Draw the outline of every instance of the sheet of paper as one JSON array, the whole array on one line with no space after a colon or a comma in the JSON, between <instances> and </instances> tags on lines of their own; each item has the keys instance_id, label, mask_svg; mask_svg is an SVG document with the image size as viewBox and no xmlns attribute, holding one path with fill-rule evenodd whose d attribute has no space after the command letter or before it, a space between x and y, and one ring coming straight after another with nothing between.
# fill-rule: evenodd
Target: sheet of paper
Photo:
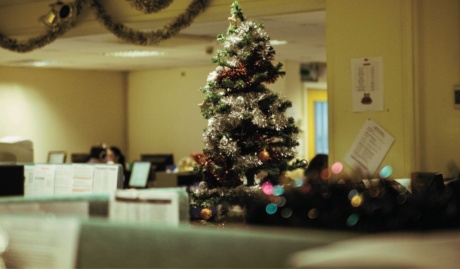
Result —
<instances>
[{"instance_id":1,"label":"sheet of paper","mask_svg":"<svg viewBox=\"0 0 460 269\"><path fill-rule=\"evenodd\" d=\"M40 217L8 216L3 216L0 219L0 227L5 230L9 238L9 243L7 251L2 255L6 264L6 268L75 268L80 225L76 219L65 218L61 219Z\"/></svg>"},{"instance_id":2,"label":"sheet of paper","mask_svg":"<svg viewBox=\"0 0 460 269\"><path fill-rule=\"evenodd\" d=\"M96 165L94 166L93 189L93 193L108 193L116 191L119 172L119 166L116 165L104 164L102 165Z\"/></svg>"},{"instance_id":3,"label":"sheet of paper","mask_svg":"<svg viewBox=\"0 0 460 269\"><path fill-rule=\"evenodd\" d=\"M383 106L384 101L383 98L383 57L370 57L368 58L356 58L351 60L352 74L352 98L353 112L372 111L383 111L384 107Z\"/></svg>"},{"instance_id":4,"label":"sheet of paper","mask_svg":"<svg viewBox=\"0 0 460 269\"><path fill-rule=\"evenodd\" d=\"M33 165L24 165L24 196L30 196L34 195L34 188L33 184L34 172L35 166Z\"/></svg>"},{"instance_id":5,"label":"sheet of paper","mask_svg":"<svg viewBox=\"0 0 460 269\"><path fill-rule=\"evenodd\" d=\"M375 122L371 120L366 120L347 154L344 161L353 168L371 176L374 175L378 167L389 150L394 141L394 138Z\"/></svg>"},{"instance_id":6,"label":"sheet of paper","mask_svg":"<svg viewBox=\"0 0 460 269\"><path fill-rule=\"evenodd\" d=\"M110 207L109 218L113 220L117 220L134 222L164 224L175 225L179 225L180 221L180 213L179 194L173 191L161 190L157 189L155 190L141 190L137 191L129 190L118 190L110 202Z\"/></svg>"},{"instance_id":7,"label":"sheet of paper","mask_svg":"<svg viewBox=\"0 0 460 269\"><path fill-rule=\"evenodd\" d=\"M73 181L73 169L71 165L64 164L62 165L55 165L55 175L54 194L70 194L72 193Z\"/></svg>"},{"instance_id":8,"label":"sheet of paper","mask_svg":"<svg viewBox=\"0 0 460 269\"><path fill-rule=\"evenodd\" d=\"M47 165L37 164L34 168L33 187L33 191L34 195L53 195L54 193L54 186L55 170L55 166L53 165Z\"/></svg>"},{"instance_id":9,"label":"sheet of paper","mask_svg":"<svg viewBox=\"0 0 460 269\"><path fill-rule=\"evenodd\" d=\"M72 166L73 174L72 172L73 178L72 193L80 193L78 194L87 193L92 193L93 189L93 183L94 165L77 164L73 164Z\"/></svg>"}]
</instances>

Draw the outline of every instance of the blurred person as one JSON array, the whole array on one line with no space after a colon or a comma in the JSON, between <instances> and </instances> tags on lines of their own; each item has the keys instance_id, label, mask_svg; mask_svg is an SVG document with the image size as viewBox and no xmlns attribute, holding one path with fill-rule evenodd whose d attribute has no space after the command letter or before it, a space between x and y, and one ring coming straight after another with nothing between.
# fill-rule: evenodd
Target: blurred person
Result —
<instances>
[{"instance_id":1,"label":"blurred person","mask_svg":"<svg viewBox=\"0 0 460 269\"><path fill-rule=\"evenodd\" d=\"M90 152L90 158L88 161L88 163L105 163L106 161L106 152L107 154L106 146L103 144L100 145L91 147Z\"/></svg>"},{"instance_id":2,"label":"blurred person","mask_svg":"<svg viewBox=\"0 0 460 269\"><path fill-rule=\"evenodd\" d=\"M328 155L326 154L318 154L312 158L307 168L304 173L305 179L308 182L313 183L317 183L321 182L321 173L323 170L328 168Z\"/></svg>"},{"instance_id":3,"label":"blurred person","mask_svg":"<svg viewBox=\"0 0 460 269\"><path fill-rule=\"evenodd\" d=\"M121 150L117 147L115 146L111 146L107 148L106 161L106 163L111 164L119 164L122 166L123 178L123 184L126 188L127 181L127 177L126 162L125 157Z\"/></svg>"}]
</instances>

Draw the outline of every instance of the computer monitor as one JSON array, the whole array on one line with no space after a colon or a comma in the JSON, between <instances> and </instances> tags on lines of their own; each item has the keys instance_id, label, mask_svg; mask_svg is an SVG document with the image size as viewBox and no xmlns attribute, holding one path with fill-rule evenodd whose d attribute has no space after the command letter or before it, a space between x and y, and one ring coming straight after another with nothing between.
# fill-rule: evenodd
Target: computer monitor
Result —
<instances>
[{"instance_id":1,"label":"computer monitor","mask_svg":"<svg viewBox=\"0 0 460 269\"><path fill-rule=\"evenodd\" d=\"M66 153L65 151L52 151L48 153L48 157L47 162L49 163L53 163L57 164L61 163L65 163L67 154Z\"/></svg>"},{"instance_id":2,"label":"computer monitor","mask_svg":"<svg viewBox=\"0 0 460 269\"><path fill-rule=\"evenodd\" d=\"M141 154L141 161L144 162L150 162L152 166L152 170L157 171L166 171L167 166L172 165L174 165L173 154Z\"/></svg>"},{"instance_id":3,"label":"computer monitor","mask_svg":"<svg viewBox=\"0 0 460 269\"><path fill-rule=\"evenodd\" d=\"M72 153L71 156L71 162L74 163L87 163L90 159L90 154L88 153Z\"/></svg>"},{"instance_id":4,"label":"computer monitor","mask_svg":"<svg viewBox=\"0 0 460 269\"><path fill-rule=\"evenodd\" d=\"M152 166L150 162L134 162L132 168L128 186L132 188L146 188L151 174L151 168Z\"/></svg>"},{"instance_id":5,"label":"computer monitor","mask_svg":"<svg viewBox=\"0 0 460 269\"><path fill-rule=\"evenodd\" d=\"M0 164L0 196L24 196L24 165L6 164Z\"/></svg>"}]
</instances>

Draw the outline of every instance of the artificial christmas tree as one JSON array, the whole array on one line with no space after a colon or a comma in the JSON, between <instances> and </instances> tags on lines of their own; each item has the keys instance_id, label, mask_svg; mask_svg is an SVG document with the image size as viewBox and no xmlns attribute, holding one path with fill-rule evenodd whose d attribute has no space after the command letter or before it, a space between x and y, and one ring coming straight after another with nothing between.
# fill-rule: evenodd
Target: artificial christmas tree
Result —
<instances>
[{"instance_id":1,"label":"artificial christmas tree","mask_svg":"<svg viewBox=\"0 0 460 269\"><path fill-rule=\"evenodd\" d=\"M207 77L207 84L201 89L205 95L204 101L200 106L202 114L208 121L208 125L204 133L204 156L200 168L204 180L209 188L216 188L221 187L232 188L243 184L245 177L248 185L254 185L254 175L259 174L263 182L267 181L273 184L279 184L286 171L301 168L306 168L307 162L303 160L292 161L296 154L298 128L295 126L293 118L286 116L285 112L292 104L267 88L266 84L274 83L279 77L284 75L281 63L273 65L275 51L270 44L270 40L262 24L246 20L238 2L233 2L231 9L230 25L226 34L218 35L218 40L223 46L212 60L219 66Z\"/></svg>"}]
</instances>

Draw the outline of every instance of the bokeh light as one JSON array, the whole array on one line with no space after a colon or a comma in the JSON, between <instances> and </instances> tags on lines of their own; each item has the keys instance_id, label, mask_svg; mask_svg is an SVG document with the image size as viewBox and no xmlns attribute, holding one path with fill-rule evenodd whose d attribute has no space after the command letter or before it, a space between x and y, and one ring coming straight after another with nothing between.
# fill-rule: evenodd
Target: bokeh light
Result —
<instances>
[{"instance_id":1,"label":"bokeh light","mask_svg":"<svg viewBox=\"0 0 460 269\"><path fill-rule=\"evenodd\" d=\"M273 194L273 185L271 183L267 182L263 183L263 184L261 188L263 192L267 195L269 195Z\"/></svg>"},{"instance_id":2,"label":"bokeh light","mask_svg":"<svg viewBox=\"0 0 460 269\"><path fill-rule=\"evenodd\" d=\"M295 181L295 187L301 187L303 185L303 181L305 181L301 178L297 178Z\"/></svg>"},{"instance_id":3,"label":"bokeh light","mask_svg":"<svg viewBox=\"0 0 460 269\"><path fill-rule=\"evenodd\" d=\"M330 179L331 175L331 173L330 169L326 168L326 169L321 170L320 176L322 180L326 180Z\"/></svg>"},{"instance_id":4,"label":"bokeh light","mask_svg":"<svg viewBox=\"0 0 460 269\"><path fill-rule=\"evenodd\" d=\"M284 208L281 212L281 216L284 218L288 218L292 216L292 209L287 207L288 208Z\"/></svg>"},{"instance_id":5,"label":"bokeh light","mask_svg":"<svg viewBox=\"0 0 460 269\"><path fill-rule=\"evenodd\" d=\"M355 189L354 189L350 191L348 195L348 199L350 200L357 195L359 195L359 192Z\"/></svg>"},{"instance_id":6,"label":"bokeh light","mask_svg":"<svg viewBox=\"0 0 460 269\"><path fill-rule=\"evenodd\" d=\"M353 207L357 207L361 206L361 205L363 202L363 197L360 195L355 195L351 200L351 204Z\"/></svg>"},{"instance_id":7,"label":"bokeh light","mask_svg":"<svg viewBox=\"0 0 460 269\"><path fill-rule=\"evenodd\" d=\"M301 188L303 192L308 193L312 190L312 187L310 183L306 182L302 187L303 188Z\"/></svg>"},{"instance_id":8,"label":"bokeh light","mask_svg":"<svg viewBox=\"0 0 460 269\"><path fill-rule=\"evenodd\" d=\"M272 203L271 203L267 205L266 208L266 212L271 215L275 214L278 208L278 206L276 204Z\"/></svg>"},{"instance_id":9,"label":"bokeh light","mask_svg":"<svg viewBox=\"0 0 460 269\"><path fill-rule=\"evenodd\" d=\"M317 218L319 213L318 209L314 208L313 208L309 210L308 213L308 218L312 219L316 219Z\"/></svg>"},{"instance_id":10,"label":"bokeh light","mask_svg":"<svg viewBox=\"0 0 460 269\"><path fill-rule=\"evenodd\" d=\"M388 178L392 174L392 170L393 171L391 166L388 165L386 166L381 169L379 174L382 179Z\"/></svg>"},{"instance_id":11,"label":"bokeh light","mask_svg":"<svg viewBox=\"0 0 460 269\"><path fill-rule=\"evenodd\" d=\"M346 220L348 226L352 226L356 225L359 220L359 216L356 214L352 214L347 218L347 222Z\"/></svg>"},{"instance_id":12,"label":"bokeh light","mask_svg":"<svg viewBox=\"0 0 460 269\"><path fill-rule=\"evenodd\" d=\"M278 196L280 197L276 197L275 202L274 200L274 204L275 204L279 207L281 207L285 205L286 203L286 198L282 196Z\"/></svg>"},{"instance_id":13,"label":"bokeh light","mask_svg":"<svg viewBox=\"0 0 460 269\"><path fill-rule=\"evenodd\" d=\"M284 192L284 188L282 186L278 185L277 185L273 187L273 195L278 196L282 195Z\"/></svg>"},{"instance_id":14,"label":"bokeh light","mask_svg":"<svg viewBox=\"0 0 460 269\"><path fill-rule=\"evenodd\" d=\"M339 162L335 162L331 167L331 169L332 173L336 174L340 174L342 172L343 168L343 164Z\"/></svg>"}]
</instances>

